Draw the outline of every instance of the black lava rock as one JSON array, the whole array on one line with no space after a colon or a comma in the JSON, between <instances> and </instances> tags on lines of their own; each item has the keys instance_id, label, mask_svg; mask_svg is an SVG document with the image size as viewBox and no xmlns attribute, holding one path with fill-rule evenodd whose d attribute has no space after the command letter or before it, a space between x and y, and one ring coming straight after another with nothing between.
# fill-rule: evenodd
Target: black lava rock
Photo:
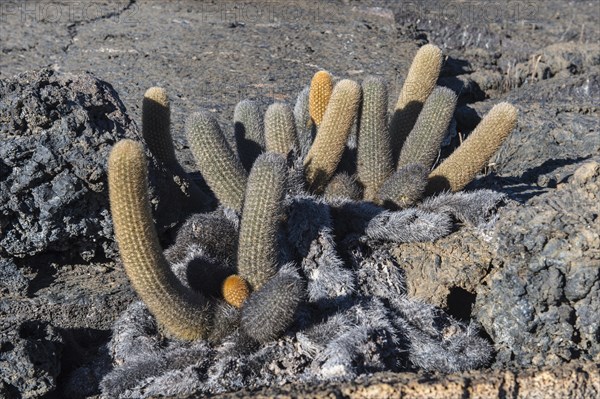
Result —
<instances>
[{"instance_id":1,"label":"black lava rock","mask_svg":"<svg viewBox=\"0 0 600 399\"><path fill-rule=\"evenodd\" d=\"M109 208L106 175L106 160L113 145L120 139L127 138L142 141L136 125L126 113L125 107L110 84L99 80L88 73L78 75L57 73L48 68L35 72L27 72L0 82L0 198L0 256L22 258L45 252L61 252L88 260L97 255L114 258L117 254L114 242ZM160 217L158 222L160 232L182 220L180 207L173 204L181 193L172 176L147 152L150 167L152 204Z\"/></svg>"},{"instance_id":2,"label":"black lava rock","mask_svg":"<svg viewBox=\"0 0 600 399\"><path fill-rule=\"evenodd\" d=\"M40 397L56 389L57 377L61 370L61 358L63 347L63 340L61 336L52 325L43 322L27 321L9 333L0 335L0 397L7 398L18 398L22 397L33 398Z\"/></svg>"},{"instance_id":3,"label":"black lava rock","mask_svg":"<svg viewBox=\"0 0 600 399\"><path fill-rule=\"evenodd\" d=\"M12 260L0 258L0 296L9 295L21 295L25 294L29 285L29 281L24 275L22 270L18 268Z\"/></svg>"},{"instance_id":4,"label":"black lava rock","mask_svg":"<svg viewBox=\"0 0 600 399\"><path fill-rule=\"evenodd\" d=\"M597 359L600 353L600 320L597 316L600 312L600 237L597 233L600 229L600 163L592 161L581 165L567 183L560 184L555 191L533 198L525 209L519 206L509 207L501 212L496 229L498 241L498 263L483 285L478 286L474 314L494 341L497 352L496 365L553 366L576 359L591 360Z\"/></svg>"}]
</instances>

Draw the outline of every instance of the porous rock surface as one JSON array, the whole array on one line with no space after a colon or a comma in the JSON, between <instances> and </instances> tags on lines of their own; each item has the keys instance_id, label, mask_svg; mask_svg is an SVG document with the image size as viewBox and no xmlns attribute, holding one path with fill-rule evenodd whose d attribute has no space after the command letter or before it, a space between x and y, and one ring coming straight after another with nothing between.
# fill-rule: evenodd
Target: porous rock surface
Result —
<instances>
[{"instance_id":1,"label":"porous rock surface","mask_svg":"<svg viewBox=\"0 0 600 399\"><path fill-rule=\"evenodd\" d=\"M539 366L553 366L573 360L599 360L600 348L600 238L600 162L591 160L579 167L566 183L559 184L555 192L541 195L530 200L527 207L509 206L500 213L495 230L497 248L493 270L477 288L477 297L473 313L490 335L497 349L496 363L500 365Z\"/></svg>"},{"instance_id":2,"label":"porous rock surface","mask_svg":"<svg viewBox=\"0 0 600 399\"><path fill-rule=\"evenodd\" d=\"M61 334L51 325L47 323L31 321L20 324L9 331L1 330L0 341L0 397L7 398L19 397L26 398L36 398L53 391L56 386L58 376L61 370L61 355L64 343Z\"/></svg>"},{"instance_id":3,"label":"porous rock surface","mask_svg":"<svg viewBox=\"0 0 600 399\"><path fill-rule=\"evenodd\" d=\"M396 258L406 273L409 293L446 309L456 317L466 319L473 317L491 337L496 349L495 367L557 366L572 361L598 361L600 350L600 321L596 316L600 310L600 204L598 194L600 187L600 165L596 159L580 164L573 174L554 190L534 196L524 205L510 200L505 207L500 208L493 224L475 229L467 226L460 231L431 243L401 244L395 250Z\"/></svg>"},{"instance_id":4,"label":"porous rock surface","mask_svg":"<svg viewBox=\"0 0 600 399\"><path fill-rule=\"evenodd\" d=\"M24 275L23 270L19 269L17 265L11 260L6 258L0 258L0 295L25 295L29 285L29 279Z\"/></svg>"},{"instance_id":5,"label":"porous rock surface","mask_svg":"<svg viewBox=\"0 0 600 399\"><path fill-rule=\"evenodd\" d=\"M373 375L359 377L354 382L338 383L330 383L310 386L287 385L280 387L266 388L251 392L246 390L212 396L216 399L230 399L251 397L259 399L273 398L284 399L294 399L298 398L313 399L333 398L364 399L396 398L401 399L446 399L450 398L483 399L515 399L526 398L561 399L565 398L582 399L594 398L600 396L600 375L597 364L585 363L578 365L572 364L559 368L545 369L515 370L471 371L452 375L401 373L380 373ZM200 398L197 394L188 398Z\"/></svg>"},{"instance_id":6,"label":"porous rock surface","mask_svg":"<svg viewBox=\"0 0 600 399\"><path fill-rule=\"evenodd\" d=\"M65 252L89 260L96 255L114 258L116 253L108 204L106 177L106 161L110 150L116 141L125 138L141 140L136 125L130 118L117 94L109 83L100 81L90 74L59 74L48 68L0 81L0 196L0 256L22 258L46 252ZM161 206L161 198L176 197L178 191L148 152L153 179L161 184L159 192L153 194L153 205L160 215L159 226L172 224L181 208Z\"/></svg>"},{"instance_id":7,"label":"porous rock surface","mask_svg":"<svg viewBox=\"0 0 600 399\"><path fill-rule=\"evenodd\" d=\"M74 367L98 356L98 347L110 337L109 331L116 316L134 299L134 294L123 271L103 264L70 265L63 261L49 264L42 264L36 269L16 265L3 259L0 263L2 277L9 277L0 283L0 398L36 397L63 398L64 394L57 394L60 378L70 374ZM88 389L79 391L93 393L96 389L89 377L80 379L82 386Z\"/></svg>"},{"instance_id":8,"label":"porous rock surface","mask_svg":"<svg viewBox=\"0 0 600 399\"><path fill-rule=\"evenodd\" d=\"M0 252L4 256L19 257L30 256L46 251L74 250L85 259L90 259L98 251L114 257L115 249L111 241L112 231L107 201L105 164L108 151L117 139L136 136L136 128L127 115L123 106L112 88L89 75L60 75L48 69L31 72L0 82L0 134L2 145L0 152Z\"/></svg>"}]
</instances>

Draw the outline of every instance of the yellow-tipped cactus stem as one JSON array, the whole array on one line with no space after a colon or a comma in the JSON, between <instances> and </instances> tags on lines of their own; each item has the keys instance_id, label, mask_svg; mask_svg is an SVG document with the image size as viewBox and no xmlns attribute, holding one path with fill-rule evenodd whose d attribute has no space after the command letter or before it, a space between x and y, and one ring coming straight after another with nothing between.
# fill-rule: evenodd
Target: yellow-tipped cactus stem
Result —
<instances>
[{"instance_id":1,"label":"yellow-tipped cactus stem","mask_svg":"<svg viewBox=\"0 0 600 399\"><path fill-rule=\"evenodd\" d=\"M177 162L170 132L170 103L165 89L158 87L151 87L145 92L142 105L142 131L144 139L152 153L162 162L171 167Z\"/></svg>"},{"instance_id":2,"label":"yellow-tipped cactus stem","mask_svg":"<svg viewBox=\"0 0 600 399\"><path fill-rule=\"evenodd\" d=\"M187 289L176 278L163 255L152 219L148 190L147 165L142 145L131 140L122 140L112 149L108 162L109 198L116 239L123 264L134 289L161 326L170 334L181 339L190 340L207 337L210 321L210 305L206 298Z\"/></svg>"},{"instance_id":3,"label":"yellow-tipped cactus stem","mask_svg":"<svg viewBox=\"0 0 600 399\"><path fill-rule=\"evenodd\" d=\"M412 129L425 102L433 90L435 86L440 73L442 62L442 52L437 46L429 44L420 48L414 58L411 66L407 75L394 111L390 126L390 131L392 142L393 159L396 161L400 150L406 138Z\"/></svg>"},{"instance_id":4,"label":"yellow-tipped cactus stem","mask_svg":"<svg viewBox=\"0 0 600 399\"><path fill-rule=\"evenodd\" d=\"M335 86L321 125L318 130L316 137L304 161L305 175L308 184L313 192L322 192L338 166L355 119L357 115L361 97L361 88L359 84L351 80L341 80Z\"/></svg>"},{"instance_id":5,"label":"yellow-tipped cactus stem","mask_svg":"<svg viewBox=\"0 0 600 399\"><path fill-rule=\"evenodd\" d=\"M253 291L260 289L277 271L278 262L277 233L283 210L282 202L285 192L286 166L285 161L280 155L272 153L264 153L256 160L250 172L247 185L240 225L238 248L238 274L247 281Z\"/></svg>"},{"instance_id":6,"label":"yellow-tipped cactus stem","mask_svg":"<svg viewBox=\"0 0 600 399\"><path fill-rule=\"evenodd\" d=\"M279 154L286 158L292 150L298 150L299 146L293 112L289 105L282 103L274 103L269 106L265 114L264 127L265 125L265 133L266 151L273 152Z\"/></svg>"},{"instance_id":7,"label":"yellow-tipped cactus stem","mask_svg":"<svg viewBox=\"0 0 600 399\"><path fill-rule=\"evenodd\" d=\"M500 103L493 107L469 136L452 154L430 173L427 192L431 193L445 190L458 191L470 183L489 161L515 127L517 122L518 111L514 106L508 103Z\"/></svg>"},{"instance_id":8,"label":"yellow-tipped cactus stem","mask_svg":"<svg viewBox=\"0 0 600 399\"><path fill-rule=\"evenodd\" d=\"M230 275L224 280L222 287L222 295L226 302L237 308L241 308L244 302L247 298L249 296L250 292L248 285L244 279L238 275Z\"/></svg>"},{"instance_id":9,"label":"yellow-tipped cactus stem","mask_svg":"<svg viewBox=\"0 0 600 399\"><path fill-rule=\"evenodd\" d=\"M317 127L321 124L331 96L333 88L333 83L331 75L326 71L319 71L313 76L310 87L309 98L309 112L313 121Z\"/></svg>"}]
</instances>

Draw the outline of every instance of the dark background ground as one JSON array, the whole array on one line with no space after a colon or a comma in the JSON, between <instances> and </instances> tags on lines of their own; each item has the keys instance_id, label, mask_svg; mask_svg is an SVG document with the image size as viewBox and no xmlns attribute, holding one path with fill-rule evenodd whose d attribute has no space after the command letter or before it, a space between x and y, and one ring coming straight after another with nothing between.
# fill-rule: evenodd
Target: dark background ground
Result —
<instances>
[{"instance_id":1,"label":"dark background ground","mask_svg":"<svg viewBox=\"0 0 600 399\"><path fill-rule=\"evenodd\" d=\"M278 100L293 102L298 91L308 83L313 73L324 68L339 76L362 80L368 73L383 76L390 82L391 97L396 98L417 47L429 41L441 47L447 58L440 83L461 92L457 119L465 126L472 124L473 110L481 114L503 99L513 102L521 111L519 127L499 153L495 173L483 182L502 190L521 201L531 201L544 192L552 193L582 162L599 157L600 143L598 108L600 101L600 31L597 25L600 15L599 1L552 1L327 1L259 2L241 1L211 2L197 1L101 1L85 2L54 1L0 2L0 79L46 66L62 72L89 71L113 85L134 121L139 121L141 99L148 86L164 86L171 96L177 152L187 169L195 169L182 133L185 116L202 106L216 112L223 126L231 126L234 105L243 98L254 98L265 104ZM69 369L69 358L78 362L108 337L112 320L134 297L121 270L109 261L87 265L40 257L19 264L29 271L30 283L26 293L1 298L0 326L3 330L29 319L46 320L72 334L79 351L67 351L62 371ZM453 237L438 246L443 262L469 257L465 263L477 263L480 255L466 252L444 258L444 245L452 245ZM422 263L428 245L404 249L407 265ZM419 293L446 306L448 294ZM591 248L586 262L598 262L597 247ZM541 221L522 221L519 215L507 213L515 223L545 223Z\"/></svg>"},{"instance_id":2,"label":"dark background ground","mask_svg":"<svg viewBox=\"0 0 600 399\"><path fill-rule=\"evenodd\" d=\"M60 71L92 71L97 77L112 83L134 119L139 120L140 100L146 88L157 85L166 87L174 104L174 131L183 148L182 125L186 115L200 107L217 110L222 123L231 121L234 106L239 100L250 97L269 103L274 99L292 101L316 70L325 69L339 76L361 79L370 74L384 76L391 84L391 96L395 98L417 46L429 40L441 47L452 62L446 73L447 77L476 73L478 88L469 86L470 99L495 98L523 84L553 77L570 68L551 59L566 49L551 50L552 57L537 58L557 44L566 43L572 58L585 58L575 64L576 74L585 74L598 56L597 45L600 35L597 25L600 5L594 1L309 1L211 1L98 1L88 2L47 1L5 2L2 6L0 78L49 65Z\"/></svg>"}]
</instances>

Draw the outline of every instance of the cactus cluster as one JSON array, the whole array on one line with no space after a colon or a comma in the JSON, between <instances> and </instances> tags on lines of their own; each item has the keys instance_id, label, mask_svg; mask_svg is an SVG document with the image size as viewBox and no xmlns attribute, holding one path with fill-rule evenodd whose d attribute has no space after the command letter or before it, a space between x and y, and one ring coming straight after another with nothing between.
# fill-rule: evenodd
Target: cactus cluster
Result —
<instances>
[{"instance_id":1,"label":"cactus cluster","mask_svg":"<svg viewBox=\"0 0 600 399\"><path fill-rule=\"evenodd\" d=\"M204 339L219 339L214 334L215 312L228 306L232 306L228 313L236 317L235 309L240 309L242 320L241 326L248 336L262 342L264 337L270 337L273 333L257 332L254 326L257 322L251 317L257 313L266 316L260 321L268 326L268 318L276 319L275 325L282 319L288 320L293 315L302 295L290 296L290 289L300 292L302 283L298 277L278 276L276 237L279 220L282 214L285 174L283 158L274 154L260 155L252 167L248 180L248 191L244 197L244 216L240 223L237 263L237 274L230 274L225 280L213 282L222 286L222 298L212 297L205 292L193 290L181 282L171 268L160 246L153 223L148 191L147 167L142 145L131 140L122 140L114 147L109 159L109 181L111 210L122 261L126 272L135 290L167 333L176 338L187 340ZM244 317L252 319L251 328L245 328ZM282 279L290 285L276 284ZM263 287L272 280L271 285L262 292ZM246 306L246 299L253 304ZM281 333L278 328L274 333Z\"/></svg>"},{"instance_id":2,"label":"cactus cluster","mask_svg":"<svg viewBox=\"0 0 600 399\"><path fill-rule=\"evenodd\" d=\"M278 338L282 348L302 347L301 355L310 359L304 380L348 377L362 371L420 368L451 371L481 366L490 358L490 345L471 328L449 317L440 310L407 297L402 273L381 247L380 242L432 241L451 232L454 219L473 224L481 222L504 196L487 190L458 193L481 171L517 123L515 107L505 103L495 106L457 150L434 169L434 164L454 112L457 96L449 89L436 86L442 62L441 50L431 44L418 50L392 114L388 114L388 90L382 78L368 77L360 84L349 79L336 81L327 71L319 71L299 96L294 108L282 103L271 104L262 117L258 104L244 99L234 111L234 141L227 139L212 113L203 111L192 114L186 124L186 135L201 174L221 205L211 213L194 215L181 226L175 243L163 253L153 225L148 196L147 174L142 144L126 140L115 145L108 162L111 211L123 265L143 305L136 304L120 319L113 338L115 359L127 358L142 330L159 329L175 340L176 351L199 354L215 361L208 375L219 375L234 366L245 376L248 367L256 367L277 355L268 343ZM176 160L170 136L168 99L163 89L153 88L147 91L143 105L143 138L152 153L176 173L183 173ZM155 388L168 381L165 356L151 363L147 358L116 369L102 382L104 391L114 396L135 386L143 377L153 376ZM221 390L205 380L194 388L214 393ZM148 310L156 326L140 325ZM198 341L222 346L216 352ZM180 367L201 367L191 359ZM194 192L202 191L191 182Z\"/></svg>"}]
</instances>

